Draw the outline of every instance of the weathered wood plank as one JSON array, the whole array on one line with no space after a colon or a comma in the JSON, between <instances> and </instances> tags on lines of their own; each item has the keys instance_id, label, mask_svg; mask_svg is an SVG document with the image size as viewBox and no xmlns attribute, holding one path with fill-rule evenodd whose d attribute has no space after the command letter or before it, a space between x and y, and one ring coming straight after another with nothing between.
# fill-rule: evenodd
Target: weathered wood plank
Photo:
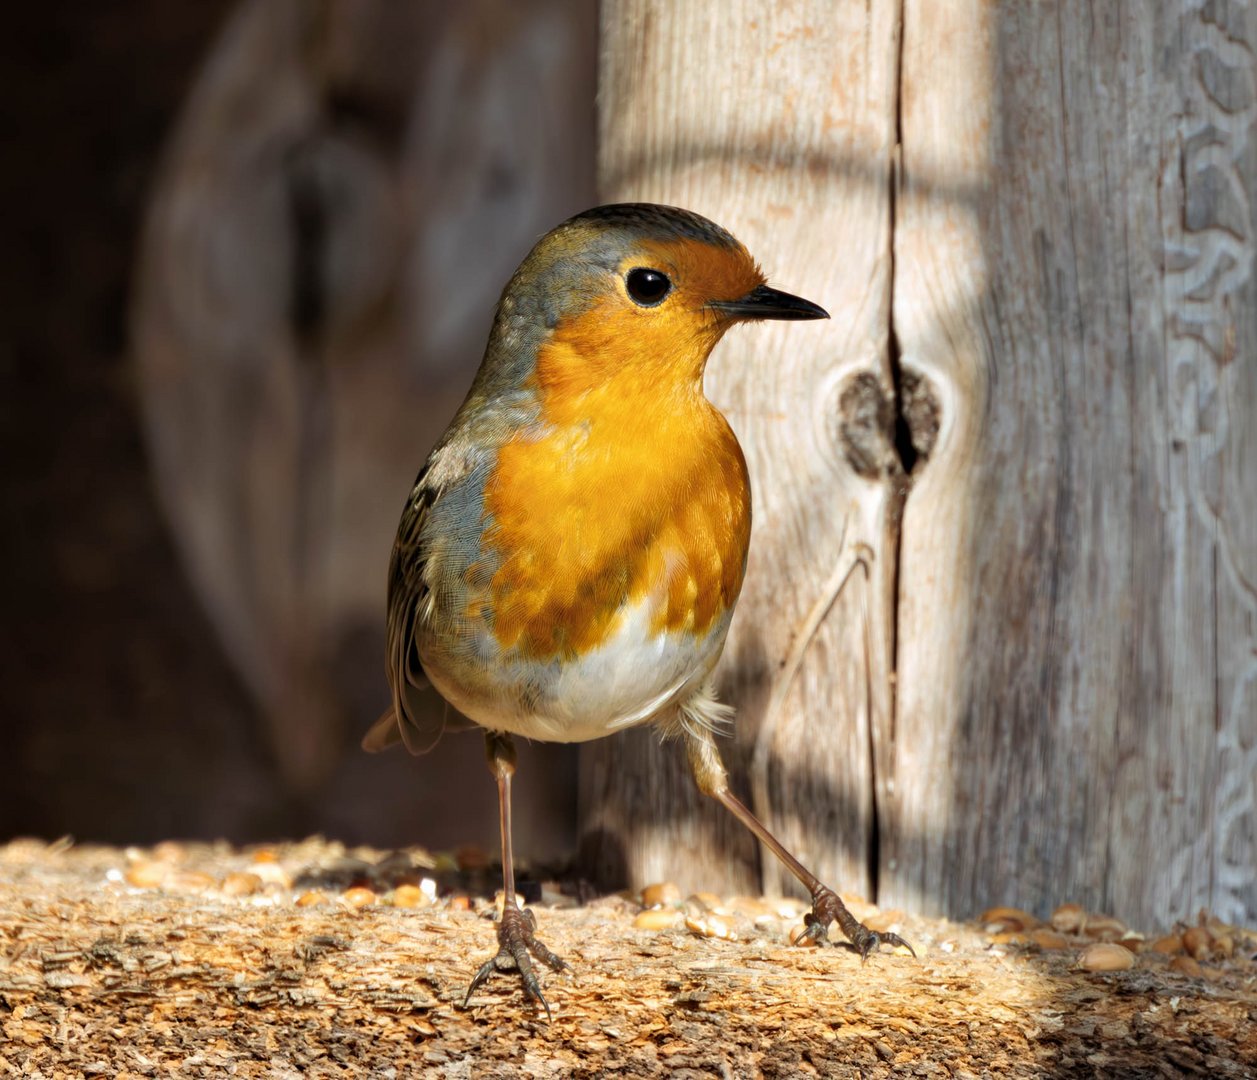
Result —
<instances>
[{"instance_id":1,"label":"weathered wood plank","mask_svg":"<svg viewBox=\"0 0 1257 1080\"><path fill-rule=\"evenodd\" d=\"M1060 893L1141 919L1159 911L1187 914L1203 904L1234 918L1257 911L1257 468L1257 335L1254 227L1257 11L1240 5L1101 5L942 5L906 0L901 104L903 181L895 228L895 323L905 371L920 371L936 384L944 409L939 445L907 503L902 551L894 796L886 803L881 899L926 910L968 911L996 899L1033 907Z\"/></svg>"},{"instance_id":2,"label":"weathered wood plank","mask_svg":"<svg viewBox=\"0 0 1257 1080\"><path fill-rule=\"evenodd\" d=\"M479 362L501 286L540 233L593 202L594 9L582 0L433 2L254 0L237 5L198 75L155 182L137 276L133 332L140 400L157 487L188 574L231 659L264 714L281 790L303 806L283 828L332 830L490 843L496 832L496 802L478 745L446 746L429 758L406 764L364 759L356 740L384 706L383 619L387 560L402 504L431 444L450 420ZM526 782L520 796L520 851L570 849L575 752L548 746L523 751L549 767L548 791ZM469 782L483 786L469 806L448 812ZM434 692L431 709L447 708Z\"/></svg>"},{"instance_id":3,"label":"weathered wood plank","mask_svg":"<svg viewBox=\"0 0 1257 1080\"><path fill-rule=\"evenodd\" d=\"M870 4L651 3L646 0L613 0L602 7L600 190L605 200L640 199L685 205L730 227L764 265L774 283L824 304L834 317L824 325L739 328L720 345L707 378L708 394L726 411L748 455L754 493L754 530L746 585L720 672L722 694L739 708L736 739L724 750L738 789L752 793L755 808L816 872L845 888L867 891L873 802L873 738L888 729L893 559L885 555L897 503L885 477L896 461L889 440L889 179L893 145L897 4L877 0ZM758 882L750 837L694 790L678 751L639 731L583 749L582 826L602 877L713 882L747 890ZM763 864L763 886L771 892L786 886L770 857Z\"/></svg>"}]
</instances>

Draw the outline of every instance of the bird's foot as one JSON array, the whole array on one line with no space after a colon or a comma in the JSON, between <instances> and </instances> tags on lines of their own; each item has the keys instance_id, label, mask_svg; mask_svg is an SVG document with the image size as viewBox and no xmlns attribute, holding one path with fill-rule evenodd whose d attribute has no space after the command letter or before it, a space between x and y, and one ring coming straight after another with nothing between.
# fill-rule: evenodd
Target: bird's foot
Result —
<instances>
[{"instance_id":1,"label":"bird's foot","mask_svg":"<svg viewBox=\"0 0 1257 1080\"><path fill-rule=\"evenodd\" d=\"M517 970L521 979L526 997L540 1004L550 1020L550 1009L543 995L530 958L529 953L557 972L565 969L567 964L535 937L536 921L531 910L522 911L512 899L504 908L496 931L500 947L496 954L482 965L470 983L463 1002L465 1009L472 994L495 971Z\"/></svg>"},{"instance_id":2,"label":"bird's foot","mask_svg":"<svg viewBox=\"0 0 1257 1080\"><path fill-rule=\"evenodd\" d=\"M813 908L804 918L806 928L797 941L801 944L811 941L820 944L827 943L830 924L836 920L844 934L861 957L862 964L867 960L867 956L881 946L904 946L915 958L916 952L909 943L897 934L870 930L855 918L835 892L821 885L813 894Z\"/></svg>"}]
</instances>

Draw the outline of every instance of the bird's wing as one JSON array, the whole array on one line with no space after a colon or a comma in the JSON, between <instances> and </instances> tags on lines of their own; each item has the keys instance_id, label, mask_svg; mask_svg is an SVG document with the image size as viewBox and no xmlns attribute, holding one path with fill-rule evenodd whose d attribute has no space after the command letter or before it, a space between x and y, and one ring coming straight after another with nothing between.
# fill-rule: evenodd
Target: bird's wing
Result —
<instances>
[{"instance_id":1,"label":"bird's wing","mask_svg":"<svg viewBox=\"0 0 1257 1080\"><path fill-rule=\"evenodd\" d=\"M424 525L440 491L431 481L431 461L418 478L404 510L390 560L386 638L388 674L393 696L392 706L370 727L361 744L366 751L379 752L401 741L413 755L426 753L437 743L445 730L458 730L474 725L438 702L423 697L431 685L423 669L414 641L415 621L430 616L430 590L425 576L426 552L421 542Z\"/></svg>"}]
</instances>

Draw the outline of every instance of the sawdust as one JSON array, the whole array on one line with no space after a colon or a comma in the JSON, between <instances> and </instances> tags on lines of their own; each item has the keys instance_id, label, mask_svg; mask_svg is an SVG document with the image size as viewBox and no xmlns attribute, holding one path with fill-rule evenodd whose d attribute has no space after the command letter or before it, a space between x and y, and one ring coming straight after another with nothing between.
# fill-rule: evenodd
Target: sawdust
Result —
<instances>
[{"instance_id":1,"label":"sawdust","mask_svg":"<svg viewBox=\"0 0 1257 1080\"><path fill-rule=\"evenodd\" d=\"M1232 956L1210 959L1196 978L1171 969L1171 957L1140 948L1130 970L1088 973L1077 966L1085 941L1046 950L982 928L865 909L858 913L910 938L920 957L879 953L866 964L843 948L805 949L787 944L791 905L733 900L721 918L737 939L693 933L682 921L658 931L633 927L641 906L628 897L606 897L580 906L548 888L538 911L540 937L570 962L572 973L542 975L554 1022L524 1001L516 978L499 973L461 1008L470 974L495 949L491 900L466 898L449 884L456 874L423 854L354 852L316 840L259 852L216 846L169 845L155 853L17 842L0 851L0 1075L143 1077L498 1077L1093 1076L1257 1076L1257 940L1238 930Z\"/></svg>"}]
</instances>

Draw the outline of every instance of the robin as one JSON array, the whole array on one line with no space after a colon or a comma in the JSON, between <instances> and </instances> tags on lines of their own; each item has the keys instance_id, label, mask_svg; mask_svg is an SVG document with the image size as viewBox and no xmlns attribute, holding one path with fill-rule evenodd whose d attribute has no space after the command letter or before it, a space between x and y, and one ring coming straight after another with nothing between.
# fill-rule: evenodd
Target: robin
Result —
<instances>
[{"instance_id":1,"label":"robin","mask_svg":"<svg viewBox=\"0 0 1257 1080\"><path fill-rule=\"evenodd\" d=\"M536 937L535 917L518 906L512 867L510 792L516 757L511 737L570 742L592 740L644 723L683 742L698 788L725 806L781 859L812 896L804 937L823 943L834 920L863 959L881 943L908 946L898 935L870 931L731 793L715 739L733 711L715 698L711 673L721 653L743 580L750 532L751 500L746 462L728 422L703 394L703 374L711 350L731 326L742 321L824 319L828 313L808 300L772 288L746 248L722 227L687 210L651 204L616 204L586 210L539 240L502 293L482 365L460 410L424 465L405 504L388 571L387 661L393 704L363 740L369 751L402 741L413 754L428 752L447 728L480 725L500 801L504 904L497 930L499 949L473 977L463 1003L496 970L518 970L526 996L549 1012L529 955L558 971L567 966ZM453 719L421 707L417 698L430 684L462 715Z\"/></svg>"}]
</instances>

